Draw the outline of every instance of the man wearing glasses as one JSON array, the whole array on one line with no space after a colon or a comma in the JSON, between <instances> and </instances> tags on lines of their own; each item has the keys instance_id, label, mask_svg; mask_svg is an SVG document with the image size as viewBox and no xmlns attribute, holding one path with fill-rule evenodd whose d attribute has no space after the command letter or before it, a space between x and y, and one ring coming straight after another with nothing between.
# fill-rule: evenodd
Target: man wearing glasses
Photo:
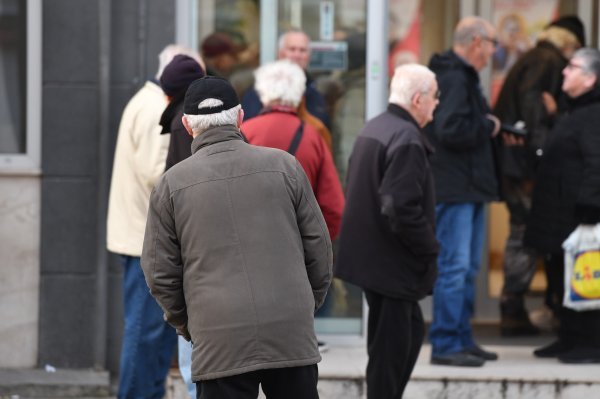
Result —
<instances>
[{"instance_id":1,"label":"man wearing glasses","mask_svg":"<svg viewBox=\"0 0 600 399\"><path fill-rule=\"evenodd\" d=\"M440 103L435 113L433 122L426 127L427 136L435 147L435 154L432 158L432 166L435 178L436 200L436 236L440 244L438 263L439 276L434 288L433 319L429 336L432 347L431 363L442 365L478 367L487 361L497 359L497 354L483 350L473 339L470 323L474 308L475 282L480 264L484 239L485 203L499 199L493 141L500 128L499 120L491 114L488 104L481 91L478 72L487 65L494 51L496 42L494 28L489 22L477 17L466 17L459 22L455 30L452 50L433 56L429 64L430 69L436 74L441 92Z\"/></svg>"}]
</instances>

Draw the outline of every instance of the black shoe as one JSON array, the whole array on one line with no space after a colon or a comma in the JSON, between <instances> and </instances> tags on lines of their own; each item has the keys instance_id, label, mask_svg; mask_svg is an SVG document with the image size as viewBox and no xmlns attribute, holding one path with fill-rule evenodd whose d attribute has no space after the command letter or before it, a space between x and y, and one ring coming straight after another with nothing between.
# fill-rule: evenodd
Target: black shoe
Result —
<instances>
[{"instance_id":1,"label":"black shoe","mask_svg":"<svg viewBox=\"0 0 600 399\"><path fill-rule=\"evenodd\" d=\"M600 349L596 348L584 347L578 347L562 353L558 356L558 360L563 363L574 364L583 364L600 363Z\"/></svg>"},{"instance_id":2,"label":"black shoe","mask_svg":"<svg viewBox=\"0 0 600 399\"><path fill-rule=\"evenodd\" d=\"M444 365L462 367L481 367L486 361L482 358L477 356L473 356L472 354L471 354L464 351L445 355L432 356L430 360L431 364L440 365Z\"/></svg>"},{"instance_id":3,"label":"black shoe","mask_svg":"<svg viewBox=\"0 0 600 399\"><path fill-rule=\"evenodd\" d=\"M523 319L501 318L500 329L501 336L505 337L528 336L540 335L540 330L530 322L528 318Z\"/></svg>"},{"instance_id":4,"label":"black shoe","mask_svg":"<svg viewBox=\"0 0 600 399\"><path fill-rule=\"evenodd\" d=\"M563 341L557 340L546 346L537 349L533 351L534 356L541 358L552 358L557 357L571 350L573 345L566 345Z\"/></svg>"},{"instance_id":5,"label":"black shoe","mask_svg":"<svg viewBox=\"0 0 600 399\"><path fill-rule=\"evenodd\" d=\"M498 358L498 354L494 352L487 351L475 344L474 346L465 349L464 352L469 354L483 359L484 360L497 360Z\"/></svg>"}]
</instances>

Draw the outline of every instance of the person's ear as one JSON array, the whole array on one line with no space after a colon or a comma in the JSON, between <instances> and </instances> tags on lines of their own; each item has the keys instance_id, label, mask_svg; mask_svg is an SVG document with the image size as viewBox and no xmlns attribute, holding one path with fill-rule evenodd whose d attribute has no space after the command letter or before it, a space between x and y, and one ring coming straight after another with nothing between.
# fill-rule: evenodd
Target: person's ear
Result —
<instances>
[{"instance_id":1,"label":"person's ear","mask_svg":"<svg viewBox=\"0 0 600 399\"><path fill-rule=\"evenodd\" d=\"M182 115L182 123L184 127L188 133L189 135L193 137L193 132L188 123L186 117L186 115Z\"/></svg>"},{"instance_id":2,"label":"person's ear","mask_svg":"<svg viewBox=\"0 0 600 399\"><path fill-rule=\"evenodd\" d=\"M420 92L418 91L412 96L411 101L413 107L417 107L421 103L421 99L422 97Z\"/></svg>"},{"instance_id":3,"label":"person's ear","mask_svg":"<svg viewBox=\"0 0 600 399\"><path fill-rule=\"evenodd\" d=\"M586 82L586 86L590 89L591 89L597 84L598 78L593 74L589 74L588 80Z\"/></svg>"},{"instance_id":4,"label":"person's ear","mask_svg":"<svg viewBox=\"0 0 600 399\"><path fill-rule=\"evenodd\" d=\"M243 122L244 116L244 111L241 107L238 113L237 126L239 128L240 128Z\"/></svg>"}]
</instances>

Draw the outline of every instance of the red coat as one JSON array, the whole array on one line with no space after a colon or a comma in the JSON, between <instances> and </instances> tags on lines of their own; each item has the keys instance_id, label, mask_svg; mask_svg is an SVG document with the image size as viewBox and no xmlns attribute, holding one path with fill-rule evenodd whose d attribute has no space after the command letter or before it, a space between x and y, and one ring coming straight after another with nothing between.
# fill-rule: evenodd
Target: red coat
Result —
<instances>
[{"instance_id":1,"label":"red coat","mask_svg":"<svg viewBox=\"0 0 600 399\"><path fill-rule=\"evenodd\" d=\"M305 122L303 135L295 155L307 175L318 203L325 219L332 240L336 238L339 232L344 205L344 197L339 178L329 149L327 145L314 127ZM287 151L299 125L300 121L296 113L291 109L281 107L274 109L270 112L262 114L243 123L241 129L250 144L280 149Z\"/></svg>"}]
</instances>

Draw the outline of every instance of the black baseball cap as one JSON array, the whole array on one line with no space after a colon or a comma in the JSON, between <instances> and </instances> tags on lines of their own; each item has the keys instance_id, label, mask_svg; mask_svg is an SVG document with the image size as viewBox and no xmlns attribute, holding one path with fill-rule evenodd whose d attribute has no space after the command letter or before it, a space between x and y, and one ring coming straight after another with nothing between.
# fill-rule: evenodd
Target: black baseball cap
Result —
<instances>
[{"instance_id":1,"label":"black baseball cap","mask_svg":"<svg viewBox=\"0 0 600 399\"><path fill-rule=\"evenodd\" d=\"M190 115L205 115L217 113L228 110L240 104L235 90L227 80L220 77L210 76L205 76L194 81L189 87L186 93L184 101L184 113ZM222 105L214 107L199 108L199 104L206 99L216 99L221 101Z\"/></svg>"}]
</instances>

